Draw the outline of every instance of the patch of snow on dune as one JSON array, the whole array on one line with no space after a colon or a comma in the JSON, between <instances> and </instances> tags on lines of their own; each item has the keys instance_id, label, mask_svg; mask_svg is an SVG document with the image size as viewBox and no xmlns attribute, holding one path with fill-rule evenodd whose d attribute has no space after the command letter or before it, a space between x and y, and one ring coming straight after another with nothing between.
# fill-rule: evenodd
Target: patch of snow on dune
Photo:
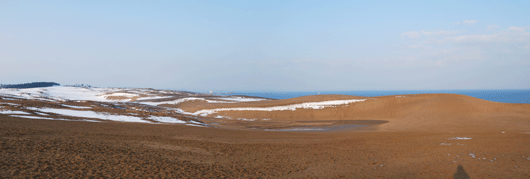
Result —
<instances>
[{"instance_id":1,"label":"patch of snow on dune","mask_svg":"<svg viewBox=\"0 0 530 179\"><path fill-rule=\"evenodd\" d=\"M6 100L19 100L21 99L7 97L3 96L2 95L1 99ZM2 94L1 88L0 90L0 94ZM12 96L14 95L9 95Z\"/></svg>"},{"instance_id":2,"label":"patch of snow on dune","mask_svg":"<svg viewBox=\"0 0 530 179\"><path fill-rule=\"evenodd\" d=\"M98 113L91 111L81 111L65 109L46 108L42 108L37 110L44 112L53 113L68 116L87 118L95 118L99 119L115 121L124 122L132 122L151 123L148 121L140 119L142 118L132 116L118 115L113 115L106 113Z\"/></svg>"},{"instance_id":3,"label":"patch of snow on dune","mask_svg":"<svg viewBox=\"0 0 530 179\"><path fill-rule=\"evenodd\" d=\"M323 131L327 129L319 128L291 128L289 129L265 129L265 131L288 131L295 132L299 131L297 132L304 131Z\"/></svg>"},{"instance_id":4,"label":"patch of snow on dune","mask_svg":"<svg viewBox=\"0 0 530 179\"><path fill-rule=\"evenodd\" d=\"M54 118L43 117L35 116L30 116L14 115L9 115L12 117L28 118L31 119L42 119L53 120Z\"/></svg>"},{"instance_id":5,"label":"patch of snow on dune","mask_svg":"<svg viewBox=\"0 0 530 179\"><path fill-rule=\"evenodd\" d=\"M165 123L178 123L182 124L187 122L180 120L176 118L170 117L151 116L147 118L158 122Z\"/></svg>"},{"instance_id":6,"label":"patch of snow on dune","mask_svg":"<svg viewBox=\"0 0 530 179\"><path fill-rule=\"evenodd\" d=\"M12 117L28 118L31 119L37 119L54 120L71 121L77 121L94 122L101 122L101 121L85 119L79 120L74 120L58 118L38 117L40 116L29 116L13 115L9 115Z\"/></svg>"},{"instance_id":7,"label":"patch of snow on dune","mask_svg":"<svg viewBox=\"0 0 530 179\"><path fill-rule=\"evenodd\" d=\"M89 109L93 107L81 106L77 106L67 105L63 104L62 106L71 108L82 109Z\"/></svg>"},{"instance_id":8,"label":"patch of snow on dune","mask_svg":"<svg viewBox=\"0 0 530 179\"><path fill-rule=\"evenodd\" d=\"M20 114L29 115L30 113L25 112L21 111L17 111L5 110L0 110L0 114Z\"/></svg>"},{"instance_id":9,"label":"patch of snow on dune","mask_svg":"<svg viewBox=\"0 0 530 179\"><path fill-rule=\"evenodd\" d=\"M313 102L309 102L305 103L295 104L284 106L262 107L250 107L230 108L226 108L208 109L200 110L189 114L195 115L199 115L203 116L207 115L221 111L278 111L291 110L293 111L299 108L308 109L323 109L327 107L331 107L341 105L357 102L361 102L367 100L365 99L353 99L351 100L335 100L331 101Z\"/></svg>"},{"instance_id":10,"label":"patch of snow on dune","mask_svg":"<svg viewBox=\"0 0 530 179\"><path fill-rule=\"evenodd\" d=\"M451 138L451 140L469 140L473 138L463 137L453 137L455 138Z\"/></svg>"},{"instance_id":11,"label":"patch of snow on dune","mask_svg":"<svg viewBox=\"0 0 530 179\"><path fill-rule=\"evenodd\" d=\"M205 127L205 126L193 124L184 124L188 126L201 127Z\"/></svg>"},{"instance_id":12,"label":"patch of snow on dune","mask_svg":"<svg viewBox=\"0 0 530 179\"><path fill-rule=\"evenodd\" d=\"M237 120L248 121L254 121L258 119L255 118L251 119L241 118L237 118Z\"/></svg>"},{"instance_id":13,"label":"patch of snow on dune","mask_svg":"<svg viewBox=\"0 0 530 179\"><path fill-rule=\"evenodd\" d=\"M225 98L215 98L218 99L231 101L244 102L260 101L266 100L267 99L256 98L252 98L236 97L227 97Z\"/></svg>"},{"instance_id":14,"label":"patch of snow on dune","mask_svg":"<svg viewBox=\"0 0 530 179\"><path fill-rule=\"evenodd\" d=\"M153 102L137 102L141 104L155 106L165 104L172 104L174 105L188 101L192 101L199 100L205 101L209 103L235 103L237 102L229 101L223 101L211 100L203 98L191 97L186 97L188 98L183 98L169 101Z\"/></svg>"},{"instance_id":15,"label":"patch of snow on dune","mask_svg":"<svg viewBox=\"0 0 530 179\"><path fill-rule=\"evenodd\" d=\"M12 106L18 106L21 104L13 103L1 103L0 101L0 104L4 104Z\"/></svg>"},{"instance_id":16,"label":"patch of snow on dune","mask_svg":"<svg viewBox=\"0 0 530 179\"><path fill-rule=\"evenodd\" d=\"M203 123L199 122L190 120L190 121L187 122L192 123L200 125L206 125Z\"/></svg>"},{"instance_id":17,"label":"patch of snow on dune","mask_svg":"<svg viewBox=\"0 0 530 179\"><path fill-rule=\"evenodd\" d=\"M177 104L187 101L202 100L206 100L203 98L190 97L186 98L183 98L170 101L154 102L138 102L141 104L150 105L155 106L163 104Z\"/></svg>"},{"instance_id":18,"label":"patch of snow on dune","mask_svg":"<svg viewBox=\"0 0 530 179\"><path fill-rule=\"evenodd\" d=\"M89 101L110 102L118 101L116 100L105 99L109 93L114 93L114 95L124 96L137 96L137 95L125 93L115 93L124 89L116 88L93 88L77 87L55 86L52 87L35 88L23 89L0 89L0 95L9 95L13 97L17 97L27 99L50 100L50 99L62 101L70 100L73 101Z\"/></svg>"},{"instance_id":19,"label":"patch of snow on dune","mask_svg":"<svg viewBox=\"0 0 530 179\"><path fill-rule=\"evenodd\" d=\"M39 115L49 116L49 114L37 112L34 112Z\"/></svg>"},{"instance_id":20,"label":"patch of snow on dune","mask_svg":"<svg viewBox=\"0 0 530 179\"><path fill-rule=\"evenodd\" d=\"M126 97L130 98L134 97L138 97L138 95L137 94L125 93L110 93L112 94L101 95L106 98L111 96Z\"/></svg>"},{"instance_id":21,"label":"patch of snow on dune","mask_svg":"<svg viewBox=\"0 0 530 179\"><path fill-rule=\"evenodd\" d=\"M136 99L136 101L143 100L153 100L160 99L171 98L174 96L154 96L152 97L141 97Z\"/></svg>"}]
</instances>

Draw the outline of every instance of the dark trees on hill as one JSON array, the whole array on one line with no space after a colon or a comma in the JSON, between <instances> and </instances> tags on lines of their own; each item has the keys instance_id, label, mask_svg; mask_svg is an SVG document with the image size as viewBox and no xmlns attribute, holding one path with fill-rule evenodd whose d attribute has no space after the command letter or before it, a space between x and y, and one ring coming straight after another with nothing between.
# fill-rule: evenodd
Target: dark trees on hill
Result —
<instances>
[{"instance_id":1,"label":"dark trees on hill","mask_svg":"<svg viewBox=\"0 0 530 179\"><path fill-rule=\"evenodd\" d=\"M59 83L51 82L31 82L33 83L16 84L0 85L0 88L33 88L44 87L57 86L61 85Z\"/></svg>"}]
</instances>

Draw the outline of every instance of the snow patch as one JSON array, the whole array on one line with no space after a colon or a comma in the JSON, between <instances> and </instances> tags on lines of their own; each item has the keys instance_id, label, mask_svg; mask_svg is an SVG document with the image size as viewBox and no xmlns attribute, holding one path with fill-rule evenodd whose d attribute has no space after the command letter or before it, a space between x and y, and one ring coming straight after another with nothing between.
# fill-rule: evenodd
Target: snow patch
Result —
<instances>
[{"instance_id":1,"label":"snow patch","mask_svg":"<svg viewBox=\"0 0 530 179\"><path fill-rule=\"evenodd\" d=\"M468 137L453 137L455 138L451 138L451 140L469 140L473 138Z\"/></svg>"},{"instance_id":2,"label":"snow patch","mask_svg":"<svg viewBox=\"0 0 530 179\"><path fill-rule=\"evenodd\" d=\"M191 121L191 120L187 122L192 123L200 125L204 125L206 124L199 122L195 121Z\"/></svg>"},{"instance_id":3,"label":"snow patch","mask_svg":"<svg viewBox=\"0 0 530 179\"><path fill-rule=\"evenodd\" d=\"M137 98L136 101L143 100L153 100L160 99L171 98L174 96L154 96L152 97L145 97Z\"/></svg>"},{"instance_id":4,"label":"snow patch","mask_svg":"<svg viewBox=\"0 0 530 179\"><path fill-rule=\"evenodd\" d=\"M35 116L30 116L14 115L9 115L12 117L28 118L31 119L41 119L54 120L54 118L43 117Z\"/></svg>"},{"instance_id":5,"label":"snow patch","mask_svg":"<svg viewBox=\"0 0 530 179\"><path fill-rule=\"evenodd\" d=\"M17 111L5 110L0 110L0 114L17 114L30 115L30 113L25 112L21 111Z\"/></svg>"},{"instance_id":6,"label":"snow patch","mask_svg":"<svg viewBox=\"0 0 530 179\"><path fill-rule=\"evenodd\" d=\"M153 116L151 116L146 119L150 119L158 122L165 123L178 123L182 124L187 122L180 120L176 118L170 117Z\"/></svg>"},{"instance_id":7,"label":"snow patch","mask_svg":"<svg viewBox=\"0 0 530 179\"><path fill-rule=\"evenodd\" d=\"M70 108L83 109L90 109L93 107L79 106L75 106L62 104L62 106Z\"/></svg>"},{"instance_id":8,"label":"snow patch","mask_svg":"<svg viewBox=\"0 0 530 179\"><path fill-rule=\"evenodd\" d=\"M117 100L107 99L107 97L112 96L135 97L139 95L135 94L119 92L126 90L122 88L96 88L76 87L56 86L51 87L36 88L20 89L0 89L0 95L8 96L14 98L33 99L51 101L88 101L109 102L124 101L122 100Z\"/></svg>"},{"instance_id":9,"label":"snow patch","mask_svg":"<svg viewBox=\"0 0 530 179\"><path fill-rule=\"evenodd\" d=\"M4 104L12 106L18 106L21 104L13 103L0 103L0 104Z\"/></svg>"},{"instance_id":10,"label":"snow patch","mask_svg":"<svg viewBox=\"0 0 530 179\"><path fill-rule=\"evenodd\" d=\"M237 118L237 120L248 121L254 121L258 119L255 118L251 119L241 118Z\"/></svg>"},{"instance_id":11,"label":"snow patch","mask_svg":"<svg viewBox=\"0 0 530 179\"><path fill-rule=\"evenodd\" d=\"M322 131L327 129L319 128L291 128L289 129L265 129L265 131L289 131L293 132L300 131Z\"/></svg>"},{"instance_id":12,"label":"snow patch","mask_svg":"<svg viewBox=\"0 0 530 179\"><path fill-rule=\"evenodd\" d=\"M98 119L115 121L124 122L134 122L147 123L151 123L148 121L140 119L142 118L132 116L118 115L113 115L106 113L98 113L91 111L81 111L65 109L45 108L41 108L43 109L38 109L39 111L44 112L53 113L68 116L87 118L94 118Z\"/></svg>"},{"instance_id":13,"label":"snow patch","mask_svg":"<svg viewBox=\"0 0 530 179\"><path fill-rule=\"evenodd\" d=\"M40 115L49 116L49 115L45 113L35 112L36 114Z\"/></svg>"},{"instance_id":14,"label":"snow patch","mask_svg":"<svg viewBox=\"0 0 530 179\"><path fill-rule=\"evenodd\" d=\"M193 124L184 124L188 126L201 127L205 127L205 126Z\"/></svg>"},{"instance_id":15,"label":"snow patch","mask_svg":"<svg viewBox=\"0 0 530 179\"><path fill-rule=\"evenodd\" d=\"M183 98L175 100L170 101L154 102L138 102L141 104L150 105L155 106L163 104L178 104L186 101L201 100L205 100L204 98L200 98L191 97L187 98Z\"/></svg>"},{"instance_id":16,"label":"snow patch","mask_svg":"<svg viewBox=\"0 0 530 179\"><path fill-rule=\"evenodd\" d=\"M85 119L79 120L74 120L58 118L52 118L36 116L29 116L13 115L9 115L12 117L28 118L31 119L37 119L54 120L71 121L77 121L94 122L101 122L101 121Z\"/></svg>"},{"instance_id":17,"label":"snow patch","mask_svg":"<svg viewBox=\"0 0 530 179\"><path fill-rule=\"evenodd\" d=\"M308 109L323 109L327 107L331 107L341 105L357 102L361 102L367 100L365 99L354 99L352 100L335 100L331 101L313 102L309 102L305 103L295 104L284 106L262 107L252 107L230 108L226 108L208 109L200 110L193 113L189 113L189 114L196 115L205 116L222 111L278 111L291 110L293 111L299 108Z\"/></svg>"},{"instance_id":18,"label":"snow patch","mask_svg":"<svg viewBox=\"0 0 530 179\"><path fill-rule=\"evenodd\" d=\"M223 98L214 98L217 99L232 101L243 102L262 101L267 99L256 98L252 98L236 97L227 97Z\"/></svg>"}]
</instances>

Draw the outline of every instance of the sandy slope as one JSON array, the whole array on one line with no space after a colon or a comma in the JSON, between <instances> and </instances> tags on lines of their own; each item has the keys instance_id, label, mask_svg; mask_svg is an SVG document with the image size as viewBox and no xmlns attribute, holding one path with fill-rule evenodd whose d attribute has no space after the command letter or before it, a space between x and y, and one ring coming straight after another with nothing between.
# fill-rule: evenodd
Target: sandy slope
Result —
<instances>
[{"instance_id":1,"label":"sandy slope","mask_svg":"<svg viewBox=\"0 0 530 179\"><path fill-rule=\"evenodd\" d=\"M260 101L237 103L209 103L203 100L193 100L175 104L162 104L161 106L180 108L188 113L204 109L239 107L259 107L282 106L310 102L352 99L367 99L364 101L320 109L301 109L281 111L223 111L200 119L218 128L202 127L168 124L147 124L137 123L60 121L16 118L0 113L0 178L24 178L28 177L43 178L148 178L332 178L466 178L530 178L530 105L496 103L461 95L447 94L425 94L419 95L388 96L372 98L338 95L320 95L281 100ZM335 125L352 120L380 120L389 122L362 129L327 132L287 132L232 129L265 128L287 128L304 124L319 125ZM44 102L18 101L21 106L52 105ZM227 116L233 119L214 118L215 114ZM146 115L162 115L162 112L146 112ZM243 121L236 118L259 119L254 121ZM133 111L112 109L116 113ZM105 110L101 105L92 109Z\"/></svg>"},{"instance_id":2,"label":"sandy slope","mask_svg":"<svg viewBox=\"0 0 530 179\"><path fill-rule=\"evenodd\" d=\"M530 128L530 104L513 104L492 102L462 95L450 94L424 94L420 95L406 95L378 97L372 98L337 95L322 95L280 100L247 103L227 104L210 104L206 105L195 102L180 104L180 108L186 111L194 112L203 109L227 108L236 107L256 107L279 106L311 101L337 100L344 99L367 99L365 101L321 109L298 109L294 111L222 111L215 114L232 118L261 119L272 119L268 122L324 121L329 120L384 120L389 122L379 126L379 130L386 131L436 130L441 131L466 131L476 129L499 129L523 131Z\"/></svg>"},{"instance_id":3,"label":"sandy slope","mask_svg":"<svg viewBox=\"0 0 530 179\"><path fill-rule=\"evenodd\" d=\"M149 178L305 178L452 178L456 176L469 176L473 178L530 178L530 134L509 131L475 130L463 132L438 132L432 131L394 132L277 132L234 130L193 127L178 125L155 125L135 123L102 123L38 120L15 118L0 115L0 177L5 178L57 178ZM470 140L456 140L464 137Z\"/></svg>"}]
</instances>

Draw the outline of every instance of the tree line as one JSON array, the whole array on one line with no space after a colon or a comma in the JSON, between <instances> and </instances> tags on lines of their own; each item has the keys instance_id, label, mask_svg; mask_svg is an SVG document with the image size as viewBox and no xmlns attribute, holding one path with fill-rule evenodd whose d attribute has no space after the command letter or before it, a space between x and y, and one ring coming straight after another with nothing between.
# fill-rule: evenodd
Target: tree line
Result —
<instances>
[{"instance_id":1,"label":"tree line","mask_svg":"<svg viewBox=\"0 0 530 179\"><path fill-rule=\"evenodd\" d=\"M30 88L49 87L53 86L57 86L61 85L59 83L51 82L32 82L32 83L14 84L0 84L0 88L17 88L19 89Z\"/></svg>"}]
</instances>

